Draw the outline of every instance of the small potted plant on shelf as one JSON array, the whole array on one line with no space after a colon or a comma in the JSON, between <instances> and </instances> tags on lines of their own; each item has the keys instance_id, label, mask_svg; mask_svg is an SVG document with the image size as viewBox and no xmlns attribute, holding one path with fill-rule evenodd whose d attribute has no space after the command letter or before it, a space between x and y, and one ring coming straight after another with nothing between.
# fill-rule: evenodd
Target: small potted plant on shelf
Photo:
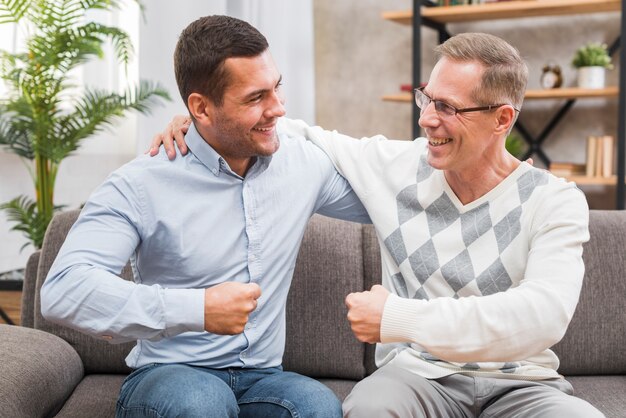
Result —
<instances>
[{"instance_id":1,"label":"small potted plant on shelf","mask_svg":"<svg viewBox=\"0 0 626 418\"><path fill-rule=\"evenodd\" d=\"M607 69L612 69L611 57L609 56L606 43L590 42L578 49L575 54L572 61L572 65L578 69L577 79L579 88L605 88L605 73Z\"/></svg>"}]
</instances>

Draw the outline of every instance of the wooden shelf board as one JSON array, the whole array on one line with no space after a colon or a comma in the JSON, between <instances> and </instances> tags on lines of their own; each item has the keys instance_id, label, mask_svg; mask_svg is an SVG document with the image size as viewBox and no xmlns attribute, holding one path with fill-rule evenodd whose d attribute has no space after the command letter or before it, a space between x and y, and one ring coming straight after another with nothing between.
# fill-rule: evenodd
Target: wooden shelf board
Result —
<instances>
[{"instance_id":1,"label":"wooden shelf board","mask_svg":"<svg viewBox=\"0 0 626 418\"><path fill-rule=\"evenodd\" d=\"M527 90L525 96L526 99L572 99L583 98L606 97L618 97L618 86L612 86L601 89L584 89L573 87L568 87L552 89Z\"/></svg>"},{"instance_id":2,"label":"wooden shelf board","mask_svg":"<svg viewBox=\"0 0 626 418\"><path fill-rule=\"evenodd\" d=\"M618 96L618 86L612 86L601 89L582 89L574 87L552 89L526 90L525 99L529 100L552 99L573 99L596 98L609 98ZM400 93L382 96L384 101L401 102L412 102L413 98L412 93Z\"/></svg>"},{"instance_id":3,"label":"wooden shelf board","mask_svg":"<svg viewBox=\"0 0 626 418\"><path fill-rule=\"evenodd\" d=\"M466 5L443 7L422 7L422 17L438 23L446 23L515 18L580 14L615 11L621 10L621 0L518 0L477 5ZM401 24L412 25L413 11L392 11L383 13L383 18Z\"/></svg>"},{"instance_id":4,"label":"wooden shelf board","mask_svg":"<svg viewBox=\"0 0 626 418\"><path fill-rule=\"evenodd\" d=\"M607 178L603 177L576 176L568 176L564 177L569 181L572 181L580 185L616 185L617 181L617 176L612 176Z\"/></svg>"},{"instance_id":5,"label":"wooden shelf board","mask_svg":"<svg viewBox=\"0 0 626 418\"><path fill-rule=\"evenodd\" d=\"M396 94L384 95L382 98L383 101L400 102L411 102L412 100L412 95L409 93L398 93L400 94Z\"/></svg>"}]
</instances>

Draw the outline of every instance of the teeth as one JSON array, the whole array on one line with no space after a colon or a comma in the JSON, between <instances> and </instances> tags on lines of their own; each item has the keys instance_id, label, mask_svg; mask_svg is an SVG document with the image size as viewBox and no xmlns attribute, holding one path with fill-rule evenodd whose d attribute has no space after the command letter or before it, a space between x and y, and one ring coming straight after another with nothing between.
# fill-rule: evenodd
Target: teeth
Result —
<instances>
[{"instance_id":1,"label":"teeth","mask_svg":"<svg viewBox=\"0 0 626 418\"><path fill-rule=\"evenodd\" d=\"M452 139L450 138L429 138L429 144L435 146L442 145L452 141Z\"/></svg>"},{"instance_id":2,"label":"teeth","mask_svg":"<svg viewBox=\"0 0 626 418\"><path fill-rule=\"evenodd\" d=\"M270 131L274 128L254 128L254 130L266 132L266 131Z\"/></svg>"}]
</instances>

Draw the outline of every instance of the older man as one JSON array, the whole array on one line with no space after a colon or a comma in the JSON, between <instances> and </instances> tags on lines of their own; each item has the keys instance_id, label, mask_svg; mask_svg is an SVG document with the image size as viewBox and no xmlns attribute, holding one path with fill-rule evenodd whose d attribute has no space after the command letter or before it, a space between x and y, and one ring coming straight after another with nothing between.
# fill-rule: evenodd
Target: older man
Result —
<instances>
[{"instance_id":1,"label":"older man","mask_svg":"<svg viewBox=\"0 0 626 418\"><path fill-rule=\"evenodd\" d=\"M505 150L505 141L522 105L527 79L527 68L517 51L503 40L487 34L467 33L454 36L436 49L439 58L425 87L415 90L415 100L421 110L420 125L427 135L412 142L389 141L379 137L357 140L295 122L288 124L323 148L360 197L372 217L382 249L383 267L383 286L347 296L348 316L357 339L371 343L382 342L377 348L378 371L357 385L344 404L345 416L410 417L474 416L493 417L593 417L602 415L588 403L572 396L572 386L557 373L559 359L549 348L563 337L577 304L584 273L582 246L588 239L588 209L584 195L574 185L518 160Z\"/></svg>"}]
</instances>

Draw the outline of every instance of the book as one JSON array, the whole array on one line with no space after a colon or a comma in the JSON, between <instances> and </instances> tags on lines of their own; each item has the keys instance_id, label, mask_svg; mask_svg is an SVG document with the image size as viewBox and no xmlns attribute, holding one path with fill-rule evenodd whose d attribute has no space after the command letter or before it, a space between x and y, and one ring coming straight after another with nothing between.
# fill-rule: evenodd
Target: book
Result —
<instances>
[{"instance_id":1,"label":"book","mask_svg":"<svg viewBox=\"0 0 626 418\"><path fill-rule=\"evenodd\" d=\"M592 177L595 175L596 157L596 136L590 136L587 138L586 149L586 177Z\"/></svg>"},{"instance_id":2,"label":"book","mask_svg":"<svg viewBox=\"0 0 626 418\"><path fill-rule=\"evenodd\" d=\"M614 152L615 141L613 136L606 135L601 137L602 153L601 176L605 178L611 177L613 173L615 150Z\"/></svg>"},{"instance_id":3,"label":"book","mask_svg":"<svg viewBox=\"0 0 626 418\"><path fill-rule=\"evenodd\" d=\"M600 177L607 178L613 175L615 164L615 137L608 135L602 136L590 136L587 138L586 155L586 167L585 174L589 177Z\"/></svg>"},{"instance_id":4,"label":"book","mask_svg":"<svg viewBox=\"0 0 626 418\"><path fill-rule=\"evenodd\" d=\"M595 163L594 176L597 177L601 177L602 173L603 152L602 141L602 137L595 136L594 138L596 151L595 158L596 156Z\"/></svg>"},{"instance_id":5,"label":"book","mask_svg":"<svg viewBox=\"0 0 626 418\"><path fill-rule=\"evenodd\" d=\"M563 177L567 177L585 175L586 171L586 164L573 163L567 162L552 162L549 167L549 171L553 173L556 176Z\"/></svg>"}]
</instances>

